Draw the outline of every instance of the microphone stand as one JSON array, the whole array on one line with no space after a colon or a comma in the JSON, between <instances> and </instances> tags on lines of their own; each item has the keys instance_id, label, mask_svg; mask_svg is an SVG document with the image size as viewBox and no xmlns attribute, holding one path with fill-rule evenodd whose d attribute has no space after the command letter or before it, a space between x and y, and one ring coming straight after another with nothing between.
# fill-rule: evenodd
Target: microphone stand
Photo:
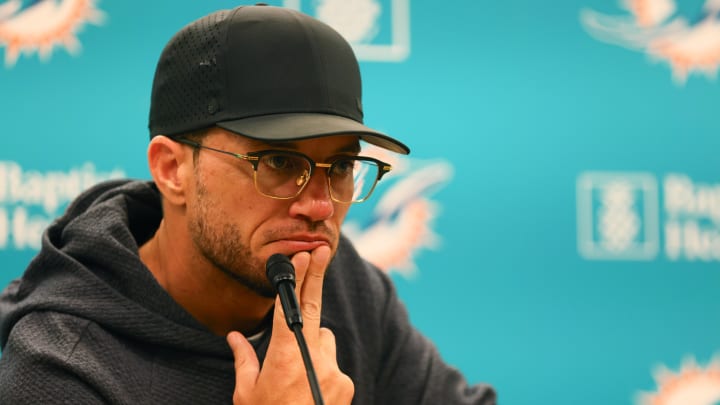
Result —
<instances>
[{"instance_id":1,"label":"microphone stand","mask_svg":"<svg viewBox=\"0 0 720 405\"><path fill-rule=\"evenodd\" d=\"M316 405L324 405L324 403L317 378L307 345L302 330L302 324L295 323L292 327L294 333L302 356L313 398Z\"/></svg>"}]
</instances>

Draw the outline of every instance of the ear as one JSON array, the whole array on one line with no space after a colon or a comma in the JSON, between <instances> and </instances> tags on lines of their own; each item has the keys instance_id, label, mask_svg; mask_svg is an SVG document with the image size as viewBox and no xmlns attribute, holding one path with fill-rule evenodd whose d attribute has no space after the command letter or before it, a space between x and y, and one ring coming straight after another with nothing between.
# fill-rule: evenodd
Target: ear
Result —
<instances>
[{"instance_id":1,"label":"ear","mask_svg":"<svg viewBox=\"0 0 720 405\"><path fill-rule=\"evenodd\" d=\"M193 168L192 151L181 144L172 140L165 136L159 135L152 138L149 145L147 153L150 173L155 183L166 201L172 205L184 205L186 201L187 186L190 175L192 176Z\"/></svg>"}]
</instances>

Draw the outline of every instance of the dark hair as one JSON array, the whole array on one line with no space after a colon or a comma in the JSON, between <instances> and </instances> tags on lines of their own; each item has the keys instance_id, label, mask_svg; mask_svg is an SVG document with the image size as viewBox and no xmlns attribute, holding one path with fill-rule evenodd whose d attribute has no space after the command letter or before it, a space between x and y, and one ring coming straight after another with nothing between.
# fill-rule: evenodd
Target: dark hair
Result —
<instances>
[{"instance_id":1,"label":"dark hair","mask_svg":"<svg viewBox=\"0 0 720 405\"><path fill-rule=\"evenodd\" d=\"M178 138L182 138L190 140L198 143L202 143L202 141L208 134L213 127L207 127L198 130L194 130L189 132L172 136L173 139ZM199 156L200 148L195 147L193 151L193 161L194 165L195 165Z\"/></svg>"}]
</instances>

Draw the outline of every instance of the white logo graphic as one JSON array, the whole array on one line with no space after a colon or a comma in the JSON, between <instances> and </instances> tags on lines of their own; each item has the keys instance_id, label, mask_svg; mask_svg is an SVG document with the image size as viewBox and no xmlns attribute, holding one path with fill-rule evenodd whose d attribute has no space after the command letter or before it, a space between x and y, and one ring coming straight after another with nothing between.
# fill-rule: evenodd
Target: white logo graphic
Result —
<instances>
[{"instance_id":1,"label":"white logo graphic","mask_svg":"<svg viewBox=\"0 0 720 405\"><path fill-rule=\"evenodd\" d=\"M656 368L653 374L658 388L656 392L642 392L637 395L636 405L717 405L720 401L720 357L716 356L705 369L698 365L693 357L685 359L680 369L676 374L663 365Z\"/></svg>"},{"instance_id":2,"label":"white logo graphic","mask_svg":"<svg viewBox=\"0 0 720 405\"><path fill-rule=\"evenodd\" d=\"M392 165L393 169L379 184L387 187L377 191L370 201L376 201L370 214L362 216L364 224L349 219L344 225L343 230L353 242L356 248L364 258L387 272L396 271L406 276L411 276L416 269L414 257L421 249L438 247L439 237L432 231L432 223L437 214L438 204L430 199L432 193L450 181L453 171L449 163L442 161L423 162L392 154L382 149L372 146L365 150L364 154L376 157Z\"/></svg>"},{"instance_id":3,"label":"white logo graphic","mask_svg":"<svg viewBox=\"0 0 720 405\"><path fill-rule=\"evenodd\" d=\"M334 28L344 36L351 44L359 60L368 61L384 61L397 62L405 60L410 52L410 31L409 0L315 0L311 2L300 0L284 0L284 6L290 8L298 10L318 18Z\"/></svg>"},{"instance_id":4,"label":"white logo graphic","mask_svg":"<svg viewBox=\"0 0 720 405\"><path fill-rule=\"evenodd\" d=\"M676 3L671 0L621 0L621 5L630 14L622 16L611 16L585 9L581 14L581 21L591 35L599 40L631 49L644 52L653 59L665 61L670 64L676 83L684 84L689 74L696 71L705 74L711 78L715 78L720 64L720 0L705 0L702 15L689 21L686 17L676 15Z\"/></svg>"},{"instance_id":5,"label":"white logo graphic","mask_svg":"<svg viewBox=\"0 0 720 405\"><path fill-rule=\"evenodd\" d=\"M645 173L609 173L589 172L581 175L577 182L578 248L581 255L588 259L608 259L647 260L656 257L659 244L658 217L658 197L657 184L653 175Z\"/></svg>"},{"instance_id":6,"label":"white logo graphic","mask_svg":"<svg viewBox=\"0 0 720 405\"><path fill-rule=\"evenodd\" d=\"M679 174L670 174L665 177L664 186L664 204L666 216L665 227L665 237L666 254L669 260L683 259L693 261L720 261L720 185L695 182L687 175Z\"/></svg>"},{"instance_id":7,"label":"white logo graphic","mask_svg":"<svg viewBox=\"0 0 720 405\"><path fill-rule=\"evenodd\" d=\"M63 46L70 54L77 54L82 47L76 35L87 22L99 26L104 20L104 14L96 6L97 0L36 0L30 1L10 0L5 2L0 2L0 46L6 46L5 65L9 67L14 66L21 53L31 54L35 52L39 53L41 60L48 60L55 46Z\"/></svg>"},{"instance_id":8,"label":"white logo graphic","mask_svg":"<svg viewBox=\"0 0 720 405\"><path fill-rule=\"evenodd\" d=\"M42 172L31 170L24 170L17 162L7 161L0 161L0 251L9 248L20 250L27 249L39 250L42 232L58 214L59 209L65 205L84 190L101 181L125 177L124 171L117 169L110 172L100 172L89 162L65 172L58 171Z\"/></svg>"},{"instance_id":9,"label":"white logo graphic","mask_svg":"<svg viewBox=\"0 0 720 405\"><path fill-rule=\"evenodd\" d=\"M664 176L662 194L658 190L656 176L650 173L598 172L587 172L580 175L577 181L577 200L578 250L585 259L652 260L658 256L660 236L664 236L664 250L666 259L670 261L720 261L720 184L696 182L687 175L679 173L670 173ZM659 216L661 207L664 215Z\"/></svg>"}]
</instances>

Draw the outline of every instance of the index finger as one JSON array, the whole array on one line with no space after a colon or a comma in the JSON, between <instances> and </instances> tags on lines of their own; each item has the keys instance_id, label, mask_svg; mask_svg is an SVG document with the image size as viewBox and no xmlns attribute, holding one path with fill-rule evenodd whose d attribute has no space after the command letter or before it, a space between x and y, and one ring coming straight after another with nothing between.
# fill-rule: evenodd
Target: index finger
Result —
<instances>
[{"instance_id":1,"label":"index finger","mask_svg":"<svg viewBox=\"0 0 720 405\"><path fill-rule=\"evenodd\" d=\"M324 276L330 260L331 251L328 246L321 246L310 252L310 259L307 270L298 291L301 311L304 321L304 328L308 339L318 340L322 306L322 293Z\"/></svg>"}]
</instances>

